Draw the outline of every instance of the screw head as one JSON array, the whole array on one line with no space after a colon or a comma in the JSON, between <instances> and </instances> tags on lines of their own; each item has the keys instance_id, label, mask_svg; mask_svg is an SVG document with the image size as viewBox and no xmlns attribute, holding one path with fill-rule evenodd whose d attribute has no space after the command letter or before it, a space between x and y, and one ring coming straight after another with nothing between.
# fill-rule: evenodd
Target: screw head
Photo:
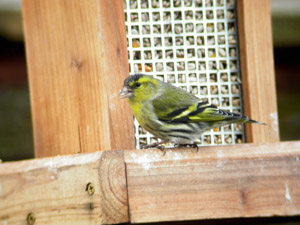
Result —
<instances>
[{"instance_id":1,"label":"screw head","mask_svg":"<svg viewBox=\"0 0 300 225\"><path fill-rule=\"evenodd\" d=\"M95 191L95 187L93 183L88 183L86 187L86 190L90 196L94 195Z\"/></svg>"},{"instance_id":2,"label":"screw head","mask_svg":"<svg viewBox=\"0 0 300 225\"><path fill-rule=\"evenodd\" d=\"M33 213L31 212L29 213L28 213L27 217L26 221L27 219L27 224L30 225L34 225L34 224L36 220L36 219Z\"/></svg>"}]
</instances>

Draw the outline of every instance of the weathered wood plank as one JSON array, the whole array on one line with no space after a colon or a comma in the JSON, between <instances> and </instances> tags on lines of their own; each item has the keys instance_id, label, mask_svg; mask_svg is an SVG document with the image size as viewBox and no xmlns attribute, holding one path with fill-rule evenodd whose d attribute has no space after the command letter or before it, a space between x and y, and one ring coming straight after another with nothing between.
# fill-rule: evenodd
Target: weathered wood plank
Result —
<instances>
[{"instance_id":1,"label":"weathered wood plank","mask_svg":"<svg viewBox=\"0 0 300 225\"><path fill-rule=\"evenodd\" d=\"M128 191L130 221L135 223L144 222L188 220L215 218L252 217L280 215L300 215L300 142L287 142L285 143L255 144L248 144L229 146L201 147L198 153L193 150L167 150L165 157L160 150L139 150L125 151L125 156Z\"/></svg>"},{"instance_id":2,"label":"weathered wood plank","mask_svg":"<svg viewBox=\"0 0 300 225\"><path fill-rule=\"evenodd\" d=\"M49 1L35 0L22 0L22 8L25 37L33 122L35 153L36 157L54 156L59 155L91 152L99 150L124 149L131 149L135 147L134 139L133 116L126 101L121 101L118 95L123 83L129 72L123 1L97 0L86 1L74 0L53 0Z\"/></svg>"},{"instance_id":3,"label":"weathered wood plank","mask_svg":"<svg viewBox=\"0 0 300 225\"><path fill-rule=\"evenodd\" d=\"M279 141L278 119L277 108L276 91L274 67L272 35L270 8L270 0L237 0L237 13L239 37L240 62L243 96L243 104L244 114L251 118L268 124L268 126L252 126L249 124L245 124L247 142L261 143L270 142L275 142Z\"/></svg>"},{"instance_id":4,"label":"weathered wood plank","mask_svg":"<svg viewBox=\"0 0 300 225\"><path fill-rule=\"evenodd\" d=\"M107 151L100 152L41 159L0 164L0 224L26 224L26 218L31 212L36 220L36 224L110 224L128 222L128 211L125 173L124 156L122 151ZM90 196L87 190L87 186L90 182L94 187L94 194Z\"/></svg>"}]
</instances>

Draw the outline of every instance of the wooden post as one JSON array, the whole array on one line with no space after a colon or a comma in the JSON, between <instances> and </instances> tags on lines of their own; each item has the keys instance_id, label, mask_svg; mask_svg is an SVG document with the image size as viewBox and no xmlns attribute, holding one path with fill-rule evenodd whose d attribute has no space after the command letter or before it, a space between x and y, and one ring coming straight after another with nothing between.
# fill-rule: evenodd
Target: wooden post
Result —
<instances>
[{"instance_id":1,"label":"wooden post","mask_svg":"<svg viewBox=\"0 0 300 225\"><path fill-rule=\"evenodd\" d=\"M270 0L237 0L237 14L239 35L240 57L240 61L242 82L244 114L251 118L268 124L268 126L246 125L246 138L247 142L251 142L258 143L279 141L278 120L275 82L272 37L270 7Z\"/></svg>"},{"instance_id":2,"label":"wooden post","mask_svg":"<svg viewBox=\"0 0 300 225\"><path fill-rule=\"evenodd\" d=\"M135 148L134 138L133 117L126 101L120 101L119 92L122 87L123 80L128 76L128 63L124 12L123 1L97 0L86 1L74 0L44 0L23 0L22 6L30 89L33 120L35 153L36 157L52 156L82 152L91 152L99 150L122 149L130 149Z\"/></svg>"}]
</instances>

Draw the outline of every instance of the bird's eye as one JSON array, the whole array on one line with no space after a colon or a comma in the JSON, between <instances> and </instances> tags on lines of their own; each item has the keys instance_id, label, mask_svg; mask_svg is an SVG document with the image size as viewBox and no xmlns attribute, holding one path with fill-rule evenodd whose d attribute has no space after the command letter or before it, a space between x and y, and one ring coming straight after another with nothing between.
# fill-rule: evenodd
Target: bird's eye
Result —
<instances>
[{"instance_id":1,"label":"bird's eye","mask_svg":"<svg viewBox=\"0 0 300 225\"><path fill-rule=\"evenodd\" d=\"M137 82L139 83L135 83L135 87L140 87L141 85L141 83Z\"/></svg>"}]
</instances>

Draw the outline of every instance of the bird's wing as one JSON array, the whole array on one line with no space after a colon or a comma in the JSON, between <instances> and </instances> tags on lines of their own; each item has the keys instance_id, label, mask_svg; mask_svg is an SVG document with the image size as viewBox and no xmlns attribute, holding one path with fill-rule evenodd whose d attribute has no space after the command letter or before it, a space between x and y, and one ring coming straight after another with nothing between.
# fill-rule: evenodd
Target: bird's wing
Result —
<instances>
[{"instance_id":1,"label":"bird's wing","mask_svg":"<svg viewBox=\"0 0 300 225\"><path fill-rule=\"evenodd\" d=\"M217 108L217 107L206 102L198 101L194 103L190 104L186 104L183 102L178 102L174 103L170 102L168 103L164 101L164 105L158 98L153 103L155 113L159 120L167 122L209 122L220 121L245 122L248 120L248 117L235 113L228 112Z\"/></svg>"}]
</instances>

